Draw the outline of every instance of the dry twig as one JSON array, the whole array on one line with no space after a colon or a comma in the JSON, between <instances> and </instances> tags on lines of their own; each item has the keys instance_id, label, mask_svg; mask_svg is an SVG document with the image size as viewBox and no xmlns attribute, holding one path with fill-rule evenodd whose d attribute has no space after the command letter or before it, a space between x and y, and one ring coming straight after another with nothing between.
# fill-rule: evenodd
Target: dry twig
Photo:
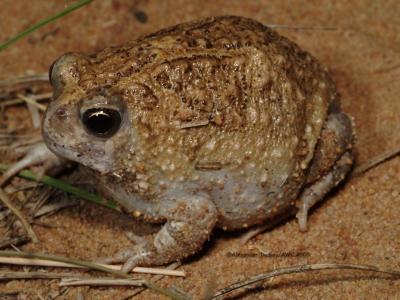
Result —
<instances>
[{"instance_id":1,"label":"dry twig","mask_svg":"<svg viewBox=\"0 0 400 300\"><path fill-rule=\"evenodd\" d=\"M0 199L15 215L20 221L27 233L34 243L38 242L38 239L35 233L30 225L26 220L22 214L11 202L7 195L1 187L0 190Z\"/></svg>"},{"instance_id":2,"label":"dry twig","mask_svg":"<svg viewBox=\"0 0 400 300\"><path fill-rule=\"evenodd\" d=\"M300 273L311 271L319 270L336 269L348 269L370 271L387 274L392 276L396 278L400 278L400 272L396 271L382 269L374 266L358 264L346 264L327 263L323 264L310 264L288 267L281 268L270 271L266 273L260 274L249 278L245 280L231 285L216 292L211 299L214 299L234 290L265 280L269 278L275 277L287 274Z\"/></svg>"}]
</instances>

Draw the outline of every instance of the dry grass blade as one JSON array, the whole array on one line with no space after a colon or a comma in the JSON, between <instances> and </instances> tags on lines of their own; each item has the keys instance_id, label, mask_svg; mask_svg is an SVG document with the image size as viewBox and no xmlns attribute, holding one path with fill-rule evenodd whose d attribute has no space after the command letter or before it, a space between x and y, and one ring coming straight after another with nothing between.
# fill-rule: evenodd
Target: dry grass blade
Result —
<instances>
[{"instance_id":1,"label":"dry grass blade","mask_svg":"<svg viewBox=\"0 0 400 300\"><path fill-rule=\"evenodd\" d=\"M16 246L27 242L30 241L30 238L26 236L18 236L20 237L11 238L4 240L0 241L0 249L2 249L8 247L12 245Z\"/></svg>"},{"instance_id":2,"label":"dry grass blade","mask_svg":"<svg viewBox=\"0 0 400 300\"><path fill-rule=\"evenodd\" d=\"M351 174L351 177L355 177L360 175L364 173L368 170L375 167L380 164L400 154L400 147L396 148L398 149L394 149L381 154L368 160L367 162L356 167Z\"/></svg>"},{"instance_id":3,"label":"dry grass blade","mask_svg":"<svg viewBox=\"0 0 400 300\"><path fill-rule=\"evenodd\" d=\"M1 100L1 97L0 99L0 109L2 109L9 106L12 106L21 104L26 103L26 101L19 98L14 99ZM42 93L44 94L33 95L29 95L29 99L30 98L34 100L38 103L38 101L50 100L52 93Z\"/></svg>"},{"instance_id":4,"label":"dry grass blade","mask_svg":"<svg viewBox=\"0 0 400 300\"><path fill-rule=\"evenodd\" d=\"M284 29L293 30L304 31L308 30L317 31L317 30L322 31L332 31L337 30L337 28L332 26L297 26L293 25L277 24L266 24L266 26L267 26L274 29Z\"/></svg>"},{"instance_id":5,"label":"dry grass blade","mask_svg":"<svg viewBox=\"0 0 400 300\"><path fill-rule=\"evenodd\" d=\"M87 264L91 262L86 262L86 265L82 264L83 261L79 261L81 264L77 264L75 260L56 256L52 256L51 260L47 259L31 258L27 258L25 254L24 257L13 257L9 255L5 257L1 257L3 252L0 251L0 263L6 264L39 266L56 267L79 268L89 268ZM154 268L139 267L135 267L131 272L140 273L173 276L183 277L186 275L184 271L166 269ZM121 269L121 265L94 264L98 266L105 268L109 270L113 270L117 271ZM35 254L28 254L33 256L43 257L43 255ZM67 260L71 260L71 262L67 262Z\"/></svg>"},{"instance_id":6,"label":"dry grass blade","mask_svg":"<svg viewBox=\"0 0 400 300\"><path fill-rule=\"evenodd\" d=\"M144 280L132 279L121 279L99 278L92 278L88 279L76 278L63 278L59 284L61 286L77 286L81 285L96 286L138 286L142 287L146 285Z\"/></svg>"},{"instance_id":7,"label":"dry grass blade","mask_svg":"<svg viewBox=\"0 0 400 300\"><path fill-rule=\"evenodd\" d=\"M38 73L38 74L18 76L6 79L0 80L0 88L10 87L10 86L22 84L22 85L35 83L36 82L48 82L49 78L48 77L48 73Z\"/></svg>"},{"instance_id":8,"label":"dry grass blade","mask_svg":"<svg viewBox=\"0 0 400 300\"><path fill-rule=\"evenodd\" d=\"M219 297L234 290L253 284L257 282L263 281L269 278L275 277L287 274L300 273L311 271L319 270L336 269L345 269L360 270L369 271L387 274L400 279L400 271L395 271L382 269L375 266L366 265L358 264L346 264L326 263L324 264L311 264L288 267L281 268L251 277L248 279L239 282L220 290L213 295L211 299L214 299Z\"/></svg>"},{"instance_id":9,"label":"dry grass blade","mask_svg":"<svg viewBox=\"0 0 400 300\"><path fill-rule=\"evenodd\" d=\"M26 220L22 214L11 202L7 195L1 187L0 190L0 199L15 215L20 221L27 233L34 243L38 242L38 239L35 233L30 225Z\"/></svg>"},{"instance_id":10,"label":"dry grass blade","mask_svg":"<svg viewBox=\"0 0 400 300\"><path fill-rule=\"evenodd\" d=\"M296 209L293 207L284 214L283 214L279 217L272 220L263 225L253 228L248 231L241 237L240 242L243 246L245 244L254 237L261 233L265 231L273 228L278 224L283 221L289 218L294 216L296 213Z\"/></svg>"},{"instance_id":11,"label":"dry grass blade","mask_svg":"<svg viewBox=\"0 0 400 300\"><path fill-rule=\"evenodd\" d=\"M96 286L133 286L146 287L157 292L176 300L185 300L192 299L186 295L171 288L167 289L158 287L152 283L145 280L140 279L136 280L131 279L131 280L100 278L88 279L63 278L59 285L62 286L79 286L83 285Z\"/></svg>"},{"instance_id":12,"label":"dry grass blade","mask_svg":"<svg viewBox=\"0 0 400 300\"><path fill-rule=\"evenodd\" d=\"M28 97L36 102L39 101L49 100L52 97L53 93L51 92L42 92L44 93L36 94L29 94ZM14 98L9 98L1 99L0 97L0 104L3 105L10 105L14 104L25 103L26 101L18 97L16 98L12 97Z\"/></svg>"},{"instance_id":13,"label":"dry grass blade","mask_svg":"<svg viewBox=\"0 0 400 300\"><path fill-rule=\"evenodd\" d=\"M102 265L90 262L69 258L59 256L42 254L11 251L0 251L0 257L6 257L11 258L20 257L30 259L40 259L66 263L98 271L109 273L120 277L127 278L131 278L130 275L123 272L106 267Z\"/></svg>"},{"instance_id":14,"label":"dry grass blade","mask_svg":"<svg viewBox=\"0 0 400 300\"><path fill-rule=\"evenodd\" d=\"M4 280L25 279L58 279L75 276L75 274L71 273L63 273L41 272L14 272L7 271L3 272L0 272L0 280Z\"/></svg>"},{"instance_id":15,"label":"dry grass blade","mask_svg":"<svg viewBox=\"0 0 400 300\"><path fill-rule=\"evenodd\" d=\"M46 106L39 103L34 99L30 97L24 95L18 92L17 97L20 99L34 106L42 111L44 111L46 110Z\"/></svg>"},{"instance_id":16,"label":"dry grass blade","mask_svg":"<svg viewBox=\"0 0 400 300\"><path fill-rule=\"evenodd\" d=\"M127 295L122 299L120 300L125 300L137 295L144 291L147 288L143 287L142 288L138 288L136 289L132 292ZM169 270L174 270L180 266L181 266L181 263L179 262L175 262L171 264L165 268ZM162 279L165 276L160 274L161 275L157 275L152 278L151 282L154 283Z\"/></svg>"},{"instance_id":17,"label":"dry grass blade","mask_svg":"<svg viewBox=\"0 0 400 300\"><path fill-rule=\"evenodd\" d=\"M40 217L40 216L52 214L62 209L78 205L79 201L68 199L62 199L64 200L57 201L43 206L34 213L34 218Z\"/></svg>"}]
</instances>

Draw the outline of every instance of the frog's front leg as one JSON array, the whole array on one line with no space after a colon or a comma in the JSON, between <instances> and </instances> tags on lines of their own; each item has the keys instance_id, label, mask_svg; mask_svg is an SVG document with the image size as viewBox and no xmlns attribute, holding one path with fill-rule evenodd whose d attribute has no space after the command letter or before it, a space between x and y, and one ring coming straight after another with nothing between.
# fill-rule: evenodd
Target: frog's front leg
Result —
<instances>
[{"instance_id":1,"label":"frog's front leg","mask_svg":"<svg viewBox=\"0 0 400 300\"><path fill-rule=\"evenodd\" d=\"M166 195L157 202L144 203L144 200L138 202L138 212L142 213L144 218L162 218L168 220L156 235L151 239L134 246L133 248L123 250L107 261L121 261L125 262L121 271L128 272L136 266L155 265L160 265L168 263L172 261L178 260L195 253L209 237L217 221L217 209L207 194L194 194L187 192L178 192L174 191Z\"/></svg>"}]
</instances>

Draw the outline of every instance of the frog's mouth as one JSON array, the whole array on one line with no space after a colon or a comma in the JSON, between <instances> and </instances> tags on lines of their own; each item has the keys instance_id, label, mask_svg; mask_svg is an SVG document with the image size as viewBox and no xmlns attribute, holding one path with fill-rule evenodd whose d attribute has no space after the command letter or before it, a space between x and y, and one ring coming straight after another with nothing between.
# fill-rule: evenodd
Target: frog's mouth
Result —
<instances>
[{"instance_id":1,"label":"frog's mouth","mask_svg":"<svg viewBox=\"0 0 400 300\"><path fill-rule=\"evenodd\" d=\"M102 174L109 173L112 169L113 164L114 148L112 144L107 146L102 149L98 150L99 147L92 142L81 142L74 140L69 140L62 134L58 134L50 133L44 125L42 134L46 145L53 153L68 160L74 161L99 172Z\"/></svg>"}]
</instances>

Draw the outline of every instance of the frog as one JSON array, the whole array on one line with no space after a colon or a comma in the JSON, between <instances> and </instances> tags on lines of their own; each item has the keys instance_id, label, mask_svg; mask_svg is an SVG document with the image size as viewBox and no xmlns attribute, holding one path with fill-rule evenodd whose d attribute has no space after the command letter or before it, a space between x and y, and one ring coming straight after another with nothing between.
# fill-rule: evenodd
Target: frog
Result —
<instances>
[{"instance_id":1,"label":"frog","mask_svg":"<svg viewBox=\"0 0 400 300\"><path fill-rule=\"evenodd\" d=\"M109 258L106 262L123 262L122 271L128 272L137 266L163 265L173 261L181 260L198 252L209 238L215 228L231 231L271 223L289 213L297 217L301 231L307 230L308 211L344 179L351 169L354 159L353 150L354 134L352 119L341 110L339 93L327 69L310 54L272 29L255 20L237 16L217 16L175 25L118 46L112 46L91 55L74 52L64 54L53 63L49 74L54 93L43 118L42 129L43 140L51 153L82 166L95 181L97 189L105 198L114 200L132 217L145 222L160 224L159 231Z\"/></svg>"}]
</instances>

